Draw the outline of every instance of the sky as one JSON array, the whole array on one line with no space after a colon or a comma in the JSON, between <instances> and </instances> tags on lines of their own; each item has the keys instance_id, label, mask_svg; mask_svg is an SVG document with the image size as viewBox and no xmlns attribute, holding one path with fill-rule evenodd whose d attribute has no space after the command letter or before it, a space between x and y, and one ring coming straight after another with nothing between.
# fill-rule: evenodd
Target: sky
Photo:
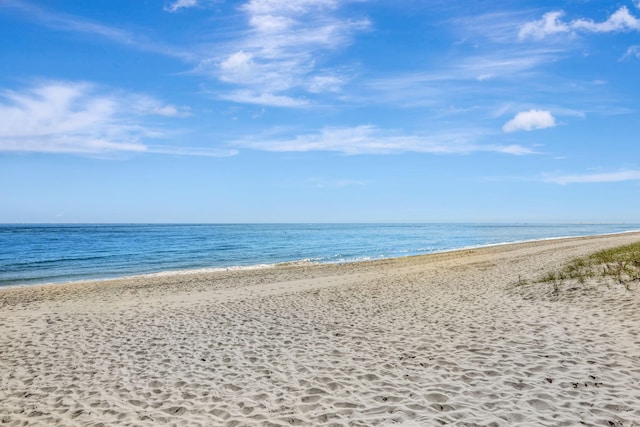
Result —
<instances>
[{"instance_id":1,"label":"sky","mask_svg":"<svg viewBox=\"0 0 640 427\"><path fill-rule=\"evenodd\" d=\"M0 223L157 222L183 223L292 222L640 222L640 0L492 1L395 0L136 0L0 0Z\"/></svg>"}]
</instances>

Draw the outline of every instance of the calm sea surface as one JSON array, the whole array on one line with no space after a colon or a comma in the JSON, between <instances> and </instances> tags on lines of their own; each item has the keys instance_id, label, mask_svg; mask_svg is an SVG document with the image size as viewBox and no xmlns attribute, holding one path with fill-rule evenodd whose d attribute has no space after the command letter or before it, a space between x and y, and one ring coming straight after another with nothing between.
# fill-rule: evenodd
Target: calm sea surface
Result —
<instances>
[{"instance_id":1,"label":"calm sea surface","mask_svg":"<svg viewBox=\"0 0 640 427\"><path fill-rule=\"evenodd\" d=\"M613 233L640 229L640 224L592 225L588 224L528 225L462 224L244 224L222 225L84 225L0 225L0 286L96 279L178 270L242 267L252 267L292 261L306 261L324 263L353 261L404 256L437 252L460 248L546 238Z\"/></svg>"}]
</instances>

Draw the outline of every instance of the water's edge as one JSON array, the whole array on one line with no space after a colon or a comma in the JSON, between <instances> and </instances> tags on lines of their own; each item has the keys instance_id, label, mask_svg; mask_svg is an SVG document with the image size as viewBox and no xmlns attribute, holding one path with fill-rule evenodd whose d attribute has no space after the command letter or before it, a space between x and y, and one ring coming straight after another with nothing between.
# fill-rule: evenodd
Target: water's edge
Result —
<instances>
[{"instance_id":1,"label":"water's edge","mask_svg":"<svg viewBox=\"0 0 640 427\"><path fill-rule=\"evenodd\" d=\"M260 270L289 266L297 266L329 264L344 264L368 262L382 260L390 260L457 252L462 251L494 247L516 245L526 243L582 238L611 236L635 233L640 233L640 228L608 233L571 235L499 242L484 244L455 247L429 252L389 257L353 259L337 261L316 261L309 259L292 260L266 264L262 263L247 265L235 265L224 267L211 267L188 269L164 270L149 273L116 275L101 277L92 277L69 280L35 282L0 285L0 292L4 289L11 289L38 286L49 286L93 282L105 282L115 280L122 280L142 278L165 277L198 274L204 274L229 271Z\"/></svg>"}]
</instances>

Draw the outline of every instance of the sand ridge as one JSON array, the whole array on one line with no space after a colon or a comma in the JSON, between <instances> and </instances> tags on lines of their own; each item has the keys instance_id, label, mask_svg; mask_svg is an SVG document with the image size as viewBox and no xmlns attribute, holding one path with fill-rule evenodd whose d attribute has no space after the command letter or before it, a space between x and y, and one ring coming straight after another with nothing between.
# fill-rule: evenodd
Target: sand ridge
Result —
<instances>
[{"instance_id":1,"label":"sand ridge","mask_svg":"<svg viewBox=\"0 0 640 427\"><path fill-rule=\"evenodd\" d=\"M339 265L284 266L274 269L163 276L0 290L0 422L10 426L27 425L93 426L220 425L428 426L433 425L640 425L640 290L635 284L629 291L614 283L594 283L556 295L545 285L514 286L520 277L535 278L577 256L583 256L600 249L640 240L638 232L618 235L533 242L425 256Z\"/></svg>"}]
</instances>

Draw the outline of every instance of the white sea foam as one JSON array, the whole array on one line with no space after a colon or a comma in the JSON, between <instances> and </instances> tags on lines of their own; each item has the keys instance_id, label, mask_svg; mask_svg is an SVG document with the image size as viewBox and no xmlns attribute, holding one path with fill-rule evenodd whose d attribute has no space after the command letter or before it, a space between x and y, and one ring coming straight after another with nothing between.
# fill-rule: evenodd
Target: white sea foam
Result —
<instances>
[{"instance_id":1,"label":"white sea foam","mask_svg":"<svg viewBox=\"0 0 640 427\"><path fill-rule=\"evenodd\" d=\"M203 274L230 271L243 271L267 269L278 267L293 266L299 266L319 264L319 262L309 259L298 260L266 264L259 264L236 266L190 269L180 270L172 270L128 276L125 277L158 277L184 275Z\"/></svg>"},{"instance_id":2,"label":"white sea foam","mask_svg":"<svg viewBox=\"0 0 640 427\"><path fill-rule=\"evenodd\" d=\"M214 273L218 272L233 271L243 271L267 269L288 266L303 266L323 264L343 264L364 262L385 259L402 258L406 257L455 252L458 251L525 243L530 243L540 241L549 241L573 238L588 237L594 237L594 235L569 235L564 236L501 242L479 245L472 245L441 250L433 250L433 248L423 249L421 248L415 251L407 250L397 252L410 253L412 254L400 256L388 256L381 254L377 256L343 257L321 261L319 258L288 261L275 263L222 267L179 270L169 270L160 272L126 276L117 278L159 277ZM629 230L620 232L599 234L595 236L604 236L620 234L640 232L640 230ZM99 279L102 280L114 280L112 279ZM335 254L336 258L341 254Z\"/></svg>"}]
</instances>

